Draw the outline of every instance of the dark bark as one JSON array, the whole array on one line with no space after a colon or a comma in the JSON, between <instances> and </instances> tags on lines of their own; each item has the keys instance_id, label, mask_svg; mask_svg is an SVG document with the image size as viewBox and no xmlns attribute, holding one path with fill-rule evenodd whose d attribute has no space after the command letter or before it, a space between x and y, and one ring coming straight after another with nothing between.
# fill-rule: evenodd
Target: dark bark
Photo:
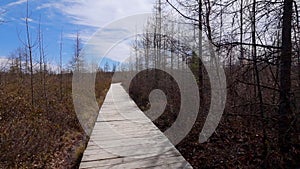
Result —
<instances>
[{"instance_id":1,"label":"dark bark","mask_svg":"<svg viewBox=\"0 0 300 169\"><path fill-rule=\"evenodd\" d=\"M240 56L241 66L243 63L244 56L243 47L243 0L241 0L240 15L240 25L241 23L240 28Z\"/></svg>"},{"instance_id":2,"label":"dark bark","mask_svg":"<svg viewBox=\"0 0 300 169\"><path fill-rule=\"evenodd\" d=\"M204 97L203 90L204 86L203 80L204 80L203 76L203 72L202 55L202 33L203 29L202 24L202 0L199 0L198 3L199 13L198 17L199 31L199 65L198 72L199 70L198 74L199 82L199 89L200 105L201 111L205 110L204 109Z\"/></svg>"},{"instance_id":3,"label":"dark bark","mask_svg":"<svg viewBox=\"0 0 300 169\"><path fill-rule=\"evenodd\" d=\"M262 122L263 137L263 141L264 147L263 156L266 156L268 148L267 147L267 142L266 137L267 139L266 132L265 124L266 118L264 112L264 106L262 92L261 84L260 79L260 75L257 63L257 59L256 32L256 0L253 0L252 11L252 45L253 43L252 50L253 63L254 69L255 79L256 83L255 90L255 92L257 88L258 100L259 98L260 114ZM256 98L256 93L255 96Z\"/></svg>"},{"instance_id":4,"label":"dark bark","mask_svg":"<svg viewBox=\"0 0 300 169\"><path fill-rule=\"evenodd\" d=\"M60 47L60 99L62 102L63 98L63 77L62 66L63 68L62 61L62 57L63 43L63 31L61 31Z\"/></svg>"},{"instance_id":5,"label":"dark bark","mask_svg":"<svg viewBox=\"0 0 300 169\"><path fill-rule=\"evenodd\" d=\"M29 7L28 0L27 0L26 13L26 17L25 21L26 27L27 43L28 52L29 52L30 69L30 79L31 95L31 101L33 107L34 104L34 94L33 77L33 64L32 51L33 45L32 47L31 40L29 26L29 20L28 22L29 16Z\"/></svg>"},{"instance_id":6,"label":"dark bark","mask_svg":"<svg viewBox=\"0 0 300 169\"><path fill-rule=\"evenodd\" d=\"M279 142L281 153L285 153L289 152L290 146L290 137L289 130L291 123L291 108L290 103L291 81L291 69L292 47L292 37L291 33L292 27L293 2L294 0L284 0L283 22L282 31L282 51L280 57L280 91L279 114L280 117L279 122Z\"/></svg>"}]
</instances>

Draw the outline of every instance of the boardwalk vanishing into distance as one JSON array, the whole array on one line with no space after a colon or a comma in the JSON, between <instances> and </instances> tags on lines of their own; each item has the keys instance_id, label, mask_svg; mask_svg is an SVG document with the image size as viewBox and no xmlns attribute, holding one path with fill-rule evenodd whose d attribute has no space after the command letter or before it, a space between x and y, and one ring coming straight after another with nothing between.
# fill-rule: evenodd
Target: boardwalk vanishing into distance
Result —
<instances>
[{"instance_id":1,"label":"boardwalk vanishing into distance","mask_svg":"<svg viewBox=\"0 0 300 169\"><path fill-rule=\"evenodd\" d=\"M98 117L89 142L83 156L80 166L81 169L92 168L122 168L126 169L139 168L168 168L172 169L181 168L192 168L190 164L186 161L174 146L167 138L138 107L123 88L119 82L111 85L106 98L99 113Z\"/></svg>"}]
</instances>

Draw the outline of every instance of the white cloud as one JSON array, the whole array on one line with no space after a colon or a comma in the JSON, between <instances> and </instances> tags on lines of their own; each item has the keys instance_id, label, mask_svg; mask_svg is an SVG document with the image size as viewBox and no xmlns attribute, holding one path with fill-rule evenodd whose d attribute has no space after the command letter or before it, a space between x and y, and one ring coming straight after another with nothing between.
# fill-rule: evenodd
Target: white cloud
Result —
<instances>
[{"instance_id":1,"label":"white cloud","mask_svg":"<svg viewBox=\"0 0 300 169\"><path fill-rule=\"evenodd\" d=\"M51 62L47 64L47 69L50 71L57 73L59 73L60 67L59 65Z\"/></svg>"},{"instance_id":2,"label":"white cloud","mask_svg":"<svg viewBox=\"0 0 300 169\"><path fill-rule=\"evenodd\" d=\"M130 56L130 50L131 50L130 46L127 45L129 44L127 44L123 42L124 43L121 43L115 46L109 51L108 50L108 54L104 57L106 57L113 60L120 62L123 62L125 58Z\"/></svg>"},{"instance_id":3,"label":"white cloud","mask_svg":"<svg viewBox=\"0 0 300 169\"><path fill-rule=\"evenodd\" d=\"M72 24L83 26L86 28L83 30L79 30L80 36L84 43L90 39L97 29L102 28L112 22L125 17L137 14L153 12L152 11L155 0L118 0L120 1L112 0L103 0L99 1L91 0L58 0L55 2L45 3L36 9L41 10L47 8L51 10L55 9L65 16L68 22ZM128 29L122 29L122 26L128 24L118 21L118 25L111 25L109 29L101 32L101 34L96 34L89 43L89 45L95 43L98 49L89 51L93 55L99 55L96 57L106 57L118 61L122 61L124 57L128 57L130 52L131 46L126 43L121 43L111 50L107 57L103 50L111 47L115 45L117 41L129 35L135 30L137 25L143 26L145 20L138 19L136 24L134 21L129 22L135 24L130 25ZM64 35L68 38L72 39L76 38L76 34L69 34Z\"/></svg>"},{"instance_id":4,"label":"white cloud","mask_svg":"<svg viewBox=\"0 0 300 169\"><path fill-rule=\"evenodd\" d=\"M59 0L52 3L47 3L40 6L36 9L51 8L55 8L62 12L65 15L69 17L71 23L81 25L99 28L108 23L114 20L127 16L139 13L151 12L153 6L154 0L128 0L124 1L124 0L120 1L104 0L99 1L91 0Z\"/></svg>"},{"instance_id":5,"label":"white cloud","mask_svg":"<svg viewBox=\"0 0 300 169\"><path fill-rule=\"evenodd\" d=\"M94 32L90 30L80 30L79 33L79 37L84 44L90 39L91 35L93 35ZM64 34L64 37L70 39L74 40L74 38L75 40L77 36L77 32L75 33L70 33Z\"/></svg>"},{"instance_id":6,"label":"white cloud","mask_svg":"<svg viewBox=\"0 0 300 169\"><path fill-rule=\"evenodd\" d=\"M84 53L90 61L89 63L97 62L97 57L106 57L113 60L121 62L125 59L130 56L130 51L132 48L130 44L132 38L134 38L136 33L142 33L144 27L149 17L148 13L143 15L135 15L121 19L110 24L105 27L100 31L93 35L91 39L90 39L85 47L85 51Z\"/></svg>"},{"instance_id":7,"label":"white cloud","mask_svg":"<svg viewBox=\"0 0 300 169\"><path fill-rule=\"evenodd\" d=\"M7 4L6 7L10 7L18 5L20 5L27 2L27 0L18 0L18 1Z\"/></svg>"},{"instance_id":8,"label":"white cloud","mask_svg":"<svg viewBox=\"0 0 300 169\"><path fill-rule=\"evenodd\" d=\"M27 18L28 22L34 22L34 20L30 18ZM26 18L21 18L21 20L26 21Z\"/></svg>"},{"instance_id":9,"label":"white cloud","mask_svg":"<svg viewBox=\"0 0 300 169\"><path fill-rule=\"evenodd\" d=\"M9 59L5 58L4 56L0 56L0 71L6 70L8 67L9 63Z\"/></svg>"}]
</instances>

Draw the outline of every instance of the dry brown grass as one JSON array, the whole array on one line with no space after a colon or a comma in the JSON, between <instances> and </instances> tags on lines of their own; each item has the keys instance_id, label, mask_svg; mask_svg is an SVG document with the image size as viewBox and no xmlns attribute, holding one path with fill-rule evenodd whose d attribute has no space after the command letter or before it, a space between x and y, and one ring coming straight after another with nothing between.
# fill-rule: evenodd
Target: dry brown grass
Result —
<instances>
[{"instance_id":1,"label":"dry brown grass","mask_svg":"<svg viewBox=\"0 0 300 169\"><path fill-rule=\"evenodd\" d=\"M29 75L23 74L21 78L18 74L10 73L1 73L0 98L0 168L73 168L77 168L86 145L88 138L82 129L79 123L73 106L72 95L72 74L63 74L63 100L60 100L60 83L58 75L51 74L47 74L46 91L47 97L46 101L42 84L39 80L41 78L37 73L34 78L35 79L34 88L34 106L31 105L31 101L29 83ZM105 98L106 92L110 85L111 74L98 73L96 81L96 86L95 90L99 104L100 106Z\"/></svg>"}]
</instances>

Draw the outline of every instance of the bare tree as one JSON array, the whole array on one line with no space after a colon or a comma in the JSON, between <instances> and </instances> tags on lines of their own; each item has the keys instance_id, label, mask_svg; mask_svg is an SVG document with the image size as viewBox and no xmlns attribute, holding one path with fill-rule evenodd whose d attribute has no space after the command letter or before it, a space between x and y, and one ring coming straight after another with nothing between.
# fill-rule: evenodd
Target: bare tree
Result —
<instances>
[{"instance_id":1,"label":"bare tree","mask_svg":"<svg viewBox=\"0 0 300 169\"><path fill-rule=\"evenodd\" d=\"M60 98L61 102L63 98L63 69L62 71L63 67L62 59L63 43L63 31L61 31L60 46L60 68L59 66L60 70Z\"/></svg>"},{"instance_id":2,"label":"bare tree","mask_svg":"<svg viewBox=\"0 0 300 169\"><path fill-rule=\"evenodd\" d=\"M203 68L202 60L203 50L203 45L202 41L203 35L202 17L202 0L198 0L198 11L199 11L198 15L198 19L199 35L199 57L199 66L198 74L199 82L199 90L200 102L200 106L202 109L203 111L204 105L204 93L203 95L204 85Z\"/></svg>"},{"instance_id":3,"label":"bare tree","mask_svg":"<svg viewBox=\"0 0 300 169\"><path fill-rule=\"evenodd\" d=\"M76 36L74 48L74 56L72 61L71 62L72 69L75 71L82 71L83 66L83 62L82 47L80 36L78 31L77 30Z\"/></svg>"},{"instance_id":4,"label":"bare tree","mask_svg":"<svg viewBox=\"0 0 300 169\"><path fill-rule=\"evenodd\" d=\"M244 0L241 0L240 9L240 58L242 65L243 63L244 58L243 43L243 24L244 26L243 21L243 16L244 18L243 12L243 8Z\"/></svg>"},{"instance_id":5,"label":"bare tree","mask_svg":"<svg viewBox=\"0 0 300 169\"><path fill-rule=\"evenodd\" d=\"M280 94L279 113L280 117L279 122L279 140L281 151L285 153L289 152L290 144L290 136L291 118L292 112L290 104L291 82L291 69L292 47L292 35L291 37L292 30L292 26L293 4L293 0L284 0L283 12L282 39L282 49L281 54L279 59L280 61Z\"/></svg>"},{"instance_id":6,"label":"bare tree","mask_svg":"<svg viewBox=\"0 0 300 169\"><path fill-rule=\"evenodd\" d=\"M104 68L104 72L109 72L110 71L110 67L108 63L109 62L105 62Z\"/></svg>"},{"instance_id":7,"label":"bare tree","mask_svg":"<svg viewBox=\"0 0 300 169\"><path fill-rule=\"evenodd\" d=\"M46 80L47 74L47 68L46 57L44 49L44 42L43 33L41 27L41 17L40 15L39 23L38 40L39 58L39 71L40 79L41 77L40 83L42 87L42 93L45 100L45 104L47 108L48 105L47 90L46 84L47 78Z\"/></svg>"},{"instance_id":8,"label":"bare tree","mask_svg":"<svg viewBox=\"0 0 300 169\"><path fill-rule=\"evenodd\" d=\"M265 119L264 109L262 92L260 78L260 74L257 63L258 58L257 57L256 35L257 31L256 30L256 8L256 0L253 0L252 8L251 25L251 29L252 45L253 43L252 49L252 53L254 72L255 76L256 86L254 86L255 90L254 88L255 92L257 87L260 109L260 113L262 120L263 139L264 149L263 156L266 156L268 148L267 147L267 138L266 134L265 125L266 117ZM256 97L256 92L255 94L255 99Z\"/></svg>"},{"instance_id":9,"label":"bare tree","mask_svg":"<svg viewBox=\"0 0 300 169\"><path fill-rule=\"evenodd\" d=\"M39 22L39 26L38 30L39 28L38 35L38 41L39 47L38 45L39 51L39 72L41 75L43 68L43 46L42 42L43 44L42 40L43 41L42 37L41 22L41 17L40 15ZM43 76L41 76L41 84L43 80Z\"/></svg>"},{"instance_id":10,"label":"bare tree","mask_svg":"<svg viewBox=\"0 0 300 169\"><path fill-rule=\"evenodd\" d=\"M33 107L34 104L34 90L33 77L34 79L33 74L33 51L34 45L32 44L30 32L29 25L29 4L28 0L27 0L26 9L26 16L25 20L26 30L27 43L26 46L28 50L29 54L30 68L30 79L31 95L31 101Z\"/></svg>"}]
</instances>

